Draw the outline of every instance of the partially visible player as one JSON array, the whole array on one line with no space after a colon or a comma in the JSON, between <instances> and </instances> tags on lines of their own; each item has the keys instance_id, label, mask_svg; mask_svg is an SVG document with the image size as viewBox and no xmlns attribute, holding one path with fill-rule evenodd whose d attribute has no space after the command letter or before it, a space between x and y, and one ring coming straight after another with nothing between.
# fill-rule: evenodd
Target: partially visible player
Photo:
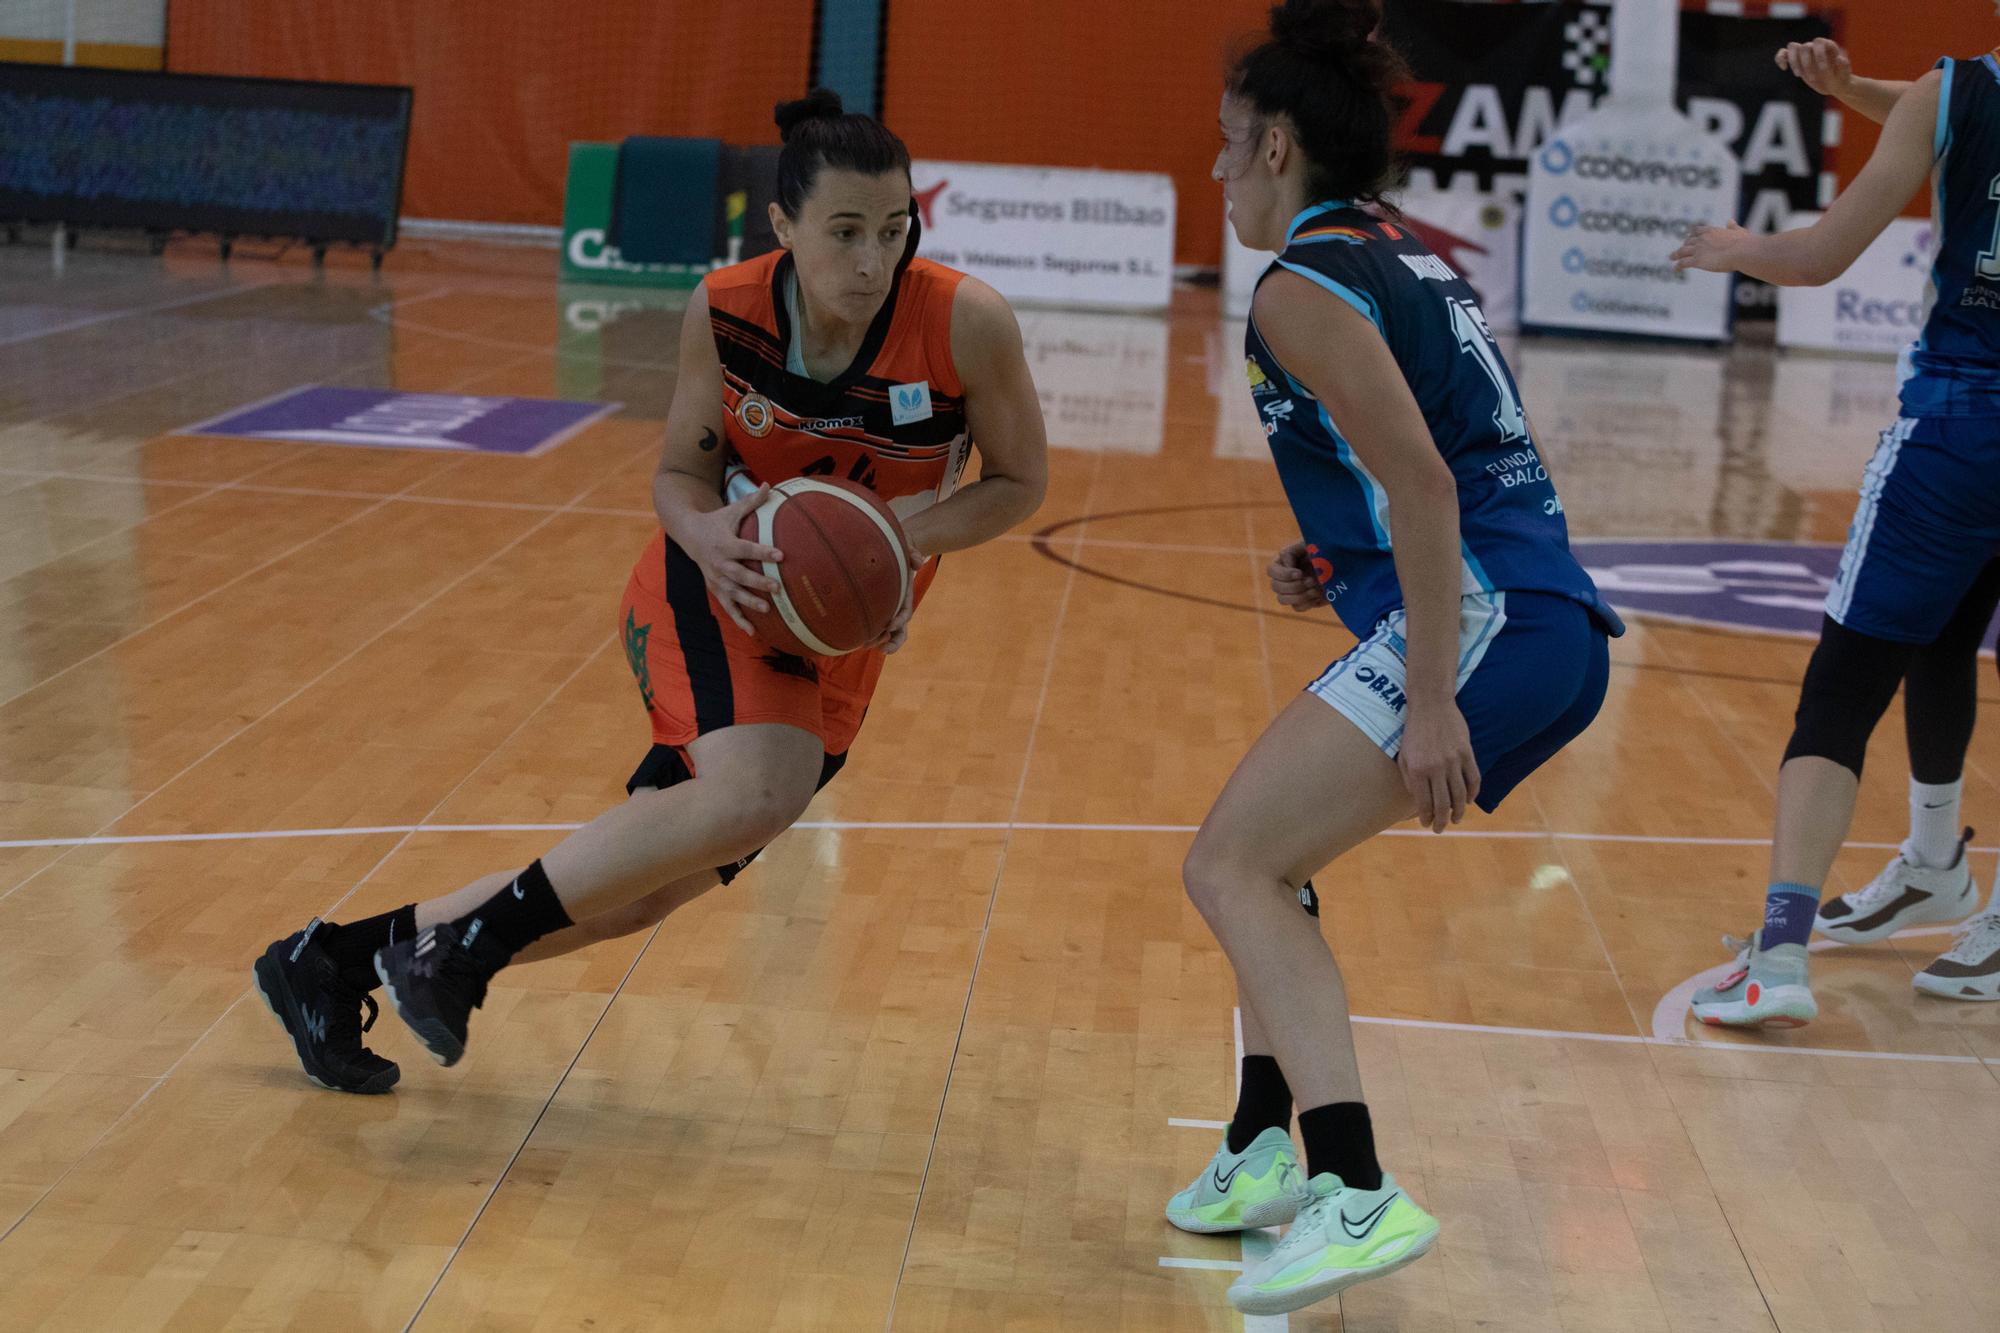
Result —
<instances>
[{"instance_id":1,"label":"partially visible player","mask_svg":"<svg viewBox=\"0 0 2000 1333\"><path fill-rule=\"evenodd\" d=\"M1607 691L1610 636L1622 630L1569 550L1565 518L1514 383L1469 285L1392 217L1368 211L1392 178L1392 91L1408 72L1391 48L1370 38L1381 16L1376 0L1292 0L1271 10L1270 38L1235 65L1220 106L1224 142L1214 165L1237 237L1254 248L1282 252L1257 285L1245 340L1253 399L1303 538L1277 555L1269 576L1281 604L1329 604L1361 642L1291 701L1242 761L1202 825L1184 865L1185 888L1227 954L1237 979L1245 1045L1240 1102L1210 1167L1167 1205L1172 1224L1210 1233L1295 1220L1276 1249L1229 1288L1233 1304L1248 1314L1295 1310L1415 1260L1437 1240L1439 1225L1381 1168L1360 1080L1341 971L1309 914L1313 872L1411 814L1441 832L1476 804L1487 811L1592 722ZM1303 1172L1287 1131L1294 1103L1305 1151Z\"/></svg>"},{"instance_id":2,"label":"partially visible player","mask_svg":"<svg viewBox=\"0 0 2000 1333\"><path fill-rule=\"evenodd\" d=\"M1980 902L1965 852L1972 830L1961 831L1963 764L1977 712L1977 653L2000 602L2000 561L1987 564L1938 639L1915 652L1904 681L1906 737L1910 762L1910 832L1896 856L1862 889L1824 901L1817 912L1814 929L1829 938L1853 944L1883 939L1910 927L1963 919ZM1960 927L1955 946L1913 976L1919 991L1957 1000L2000 1000L2000 877L1996 877L1982 913ZM1813 89L1881 125L1912 82L1857 77L1846 52L1830 39L1782 47L1775 59Z\"/></svg>"},{"instance_id":3,"label":"partially visible player","mask_svg":"<svg viewBox=\"0 0 2000 1333\"><path fill-rule=\"evenodd\" d=\"M654 743L628 785L630 799L571 834L526 869L488 875L452 893L353 923L315 923L272 945L254 966L259 986L288 1031L306 1073L324 1086L354 1092L386 1092L398 1070L362 1046L360 1013L379 974L399 1014L440 1064L463 1055L470 1015L501 968L648 926L719 882L728 883L842 767L885 665L937 568L928 558L990 542L1035 512L1046 486L1046 443L1040 408L1012 310L986 283L918 257L906 146L871 116L843 114L838 97L823 90L776 109L784 140L772 221L783 250L709 274L692 295L682 328L678 371L653 498L662 528L637 562L619 611L619 626ZM869 485L897 510L918 565L912 599L874 647L836 658L791 657L753 639L744 609L766 610L774 584L758 566L783 554L739 538L738 523L780 479L830 473ZM960 475L975 447L982 462L978 481L959 488ZM748 478L738 498L724 500L726 468Z\"/></svg>"},{"instance_id":4,"label":"partially visible player","mask_svg":"<svg viewBox=\"0 0 2000 1333\"><path fill-rule=\"evenodd\" d=\"M1782 285L1819 285L1840 275L1930 178L1933 182L1938 249L1931 309L1901 385L1902 418L1886 432L1864 476L1861 495L1815 653L1805 675L1794 731L1780 771L1777 818L1763 924L1746 939L1727 938L1740 964L1722 983L1695 996L1692 1012L1705 1023L1738 1027L1799 1026L1818 1015L1808 980L1806 942L1821 912L1818 896L1851 821L1867 740L1921 649L1944 635L2000 547L2000 194L2000 64L1990 55L1969 62L1947 58L1905 89L1861 80L1861 105L1888 109L1881 138L1863 171L1812 227L1764 236L1729 227L1695 229L1673 256L1678 267L1741 272ZM1957 949L1922 974L1969 998L1984 998L1985 977L1957 974L1964 957L1982 952L2000 967L2000 925L1982 919ZM1784 60L1834 87L1852 72L1821 47L1794 54L1788 47ZM1847 917L1830 903L1836 933Z\"/></svg>"}]
</instances>

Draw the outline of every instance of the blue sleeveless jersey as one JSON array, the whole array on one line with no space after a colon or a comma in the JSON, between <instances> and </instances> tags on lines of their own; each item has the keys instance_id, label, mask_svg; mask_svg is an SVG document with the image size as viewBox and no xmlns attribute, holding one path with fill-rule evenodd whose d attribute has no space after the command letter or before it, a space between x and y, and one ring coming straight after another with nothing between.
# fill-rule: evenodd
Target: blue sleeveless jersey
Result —
<instances>
[{"instance_id":1,"label":"blue sleeveless jersey","mask_svg":"<svg viewBox=\"0 0 2000 1333\"><path fill-rule=\"evenodd\" d=\"M1311 206L1291 221L1284 251L1265 276L1282 268L1305 277L1354 307L1380 330L1424 415L1432 438L1457 481L1464 594L1517 590L1561 594L1585 605L1615 634L1623 630L1569 550L1563 507L1533 442L1518 391L1469 285L1404 227L1341 202ZM1404 604L1391 553L1393 526L1386 493L1355 453L1325 407L1277 361L1261 338L1253 315L1246 334L1247 374L1283 486L1333 608L1350 631L1365 639L1384 617Z\"/></svg>"},{"instance_id":2,"label":"blue sleeveless jersey","mask_svg":"<svg viewBox=\"0 0 2000 1333\"><path fill-rule=\"evenodd\" d=\"M1921 337L1910 353L1901 393L1904 414L1910 418L2000 416L2000 64L1989 54L1975 61L1941 59L1942 80L1933 142L1937 259L1931 275L1932 303Z\"/></svg>"}]
</instances>

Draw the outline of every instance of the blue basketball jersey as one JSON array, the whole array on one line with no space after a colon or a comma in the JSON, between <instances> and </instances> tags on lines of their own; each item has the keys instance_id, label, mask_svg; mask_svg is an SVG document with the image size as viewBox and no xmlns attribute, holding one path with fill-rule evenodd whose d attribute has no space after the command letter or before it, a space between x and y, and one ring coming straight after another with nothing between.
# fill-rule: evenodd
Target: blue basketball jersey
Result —
<instances>
[{"instance_id":1,"label":"blue basketball jersey","mask_svg":"<svg viewBox=\"0 0 2000 1333\"><path fill-rule=\"evenodd\" d=\"M1517 386L1496 345L1470 286L1404 227L1342 202L1330 202L1304 209L1289 225L1285 248L1266 276L1283 268L1307 278L1355 308L1381 332L1424 415L1432 438L1457 481L1464 594L1517 590L1565 595L1591 608L1614 634L1622 628L1569 550L1563 506L1534 445ZM1384 489L1354 452L1324 405L1280 364L1260 336L1253 314L1246 333L1247 375L1285 490L1332 608L1351 632L1365 639L1383 617L1405 604L1391 555L1392 517Z\"/></svg>"},{"instance_id":2,"label":"blue basketball jersey","mask_svg":"<svg viewBox=\"0 0 2000 1333\"><path fill-rule=\"evenodd\" d=\"M1943 71L1934 136L1934 211L1939 253L1931 275L1932 303L1920 340L1911 351L1901 392L1904 415L1914 418L2000 415L2000 65L1991 54L1973 61L1942 59L1937 66Z\"/></svg>"}]
</instances>

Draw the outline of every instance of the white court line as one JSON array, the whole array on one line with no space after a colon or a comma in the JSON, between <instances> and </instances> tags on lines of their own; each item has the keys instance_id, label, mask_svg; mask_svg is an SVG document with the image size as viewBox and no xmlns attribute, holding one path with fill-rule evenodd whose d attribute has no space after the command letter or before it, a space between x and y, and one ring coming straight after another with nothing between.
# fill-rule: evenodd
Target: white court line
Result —
<instances>
[{"instance_id":1,"label":"white court line","mask_svg":"<svg viewBox=\"0 0 2000 1333\"><path fill-rule=\"evenodd\" d=\"M1245 1265L1240 1261L1176 1257L1169 1256L1158 1259L1159 1267L1172 1268L1237 1272L1243 1271ZM1249 1322L1246 1318L1246 1327Z\"/></svg>"},{"instance_id":2,"label":"white court line","mask_svg":"<svg viewBox=\"0 0 2000 1333\"><path fill-rule=\"evenodd\" d=\"M0 849L355 836L414 833L565 832L582 827L580 822L415 824L320 827L146 835L93 836L0 840ZM810 831L847 831L1046 832L1192 834L1200 828L1196 824L993 821L808 820L791 825L794 829ZM1620 834L1566 831L1454 830L1439 835L1417 828L1392 828L1377 836L1389 837L1568 842L1674 846L1769 847L1770 839ZM1902 844L1889 842L1849 842L1843 846L1863 850L1894 850ZM1984 854L2000 853L2000 846L1968 847L1969 852Z\"/></svg>"},{"instance_id":3,"label":"white court line","mask_svg":"<svg viewBox=\"0 0 2000 1333\"><path fill-rule=\"evenodd\" d=\"M1488 1025L1353 1015L1354 1023L1548 1039L1681 1047L1689 1049L1936 1063L1984 1064L2000 1069L2000 1060L1963 1055L1868 1051L1788 1045L1753 1045L1697 1040L1681 1035L1689 999L1702 984L1712 984L1735 965L1724 964L1684 981L1664 995L1654 1009L1651 1036ZM570 832L582 826L576 822L541 823L409 824L193 833L0 840L0 850L424 834ZM801 821L792 828L810 831L955 831L1148 832L1193 833L1195 825L1070 823L1003 821L825 821ZM1518 839L1541 838L1559 841L1768 846L1766 839L1711 839L1609 834L1457 831L1438 836L1418 829L1388 830L1390 836ZM1226 1122L1174 1119L1168 1123L1181 1127L1226 1129ZM1903 931L1898 938L1950 933L1950 926ZM1891 849L1899 843L1850 843L1849 847ZM1810 946L1814 951L1846 946L1820 939ZM1980 846L1969 851L1992 854L2000 848Z\"/></svg>"},{"instance_id":4,"label":"white court line","mask_svg":"<svg viewBox=\"0 0 2000 1333\"><path fill-rule=\"evenodd\" d=\"M276 279L242 284L200 294L170 299L146 305L125 307L57 325L0 338L0 347L11 346L140 315L187 307L230 296L240 295L277 285Z\"/></svg>"},{"instance_id":5,"label":"white court line","mask_svg":"<svg viewBox=\"0 0 2000 1333\"><path fill-rule=\"evenodd\" d=\"M1167 1122L1170 1127L1193 1128L1216 1131L1227 1130L1228 1122L1224 1121L1170 1117Z\"/></svg>"}]
</instances>

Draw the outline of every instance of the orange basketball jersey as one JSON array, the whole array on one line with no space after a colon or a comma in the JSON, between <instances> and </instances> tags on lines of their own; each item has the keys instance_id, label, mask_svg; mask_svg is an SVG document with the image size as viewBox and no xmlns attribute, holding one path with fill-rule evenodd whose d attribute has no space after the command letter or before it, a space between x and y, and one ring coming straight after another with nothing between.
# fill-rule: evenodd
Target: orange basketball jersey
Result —
<instances>
[{"instance_id":1,"label":"orange basketball jersey","mask_svg":"<svg viewBox=\"0 0 2000 1333\"><path fill-rule=\"evenodd\" d=\"M778 251L706 276L711 325L723 373L727 444L754 481L771 484L801 476L838 476L863 484L882 496L904 517L948 496L957 485L970 451L964 392L952 359L950 333L954 293L964 274L920 258L906 258L851 367L825 384L787 370L792 335L785 296L793 265L789 252Z\"/></svg>"}]
</instances>

